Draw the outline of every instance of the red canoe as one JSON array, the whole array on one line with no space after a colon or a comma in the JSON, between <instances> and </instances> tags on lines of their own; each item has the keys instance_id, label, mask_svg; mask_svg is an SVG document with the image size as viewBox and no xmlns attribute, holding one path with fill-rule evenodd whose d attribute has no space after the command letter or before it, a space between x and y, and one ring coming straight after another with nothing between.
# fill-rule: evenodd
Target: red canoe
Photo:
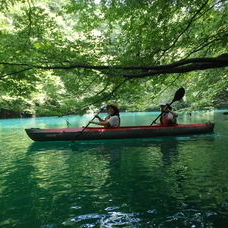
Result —
<instances>
[{"instance_id":1,"label":"red canoe","mask_svg":"<svg viewBox=\"0 0 228 228\"><path fill-rule=\"evenodd\" d=\"M43 129L37 128L25 129L28 135L32 140L37 141L63 141L86 140L114 139L135 138L145 138L161 136L171 136L191 134L200 134L213 132L214 123L201 123L199 124L179 124L172 126L128 126L116 128L86 128L83 132L83 128L72 128L50 129Z\"/></svg>"}]
</instances>

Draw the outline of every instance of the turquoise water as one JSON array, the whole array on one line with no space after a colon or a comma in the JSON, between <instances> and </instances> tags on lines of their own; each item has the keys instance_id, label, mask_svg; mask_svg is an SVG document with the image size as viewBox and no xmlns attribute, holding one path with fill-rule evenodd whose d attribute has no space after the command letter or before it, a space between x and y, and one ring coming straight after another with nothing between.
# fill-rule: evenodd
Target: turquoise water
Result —
<instances>
[{"instance_id":1,"label":"turquoise water","mask_svg":"<svg viewBox=\"0 0 228 228\"><path fill-rule=\"evenodd\" d=\"M33 142L26 135L24 128L37 127L50 128L67 127L66 120L70 121L71 127L85 125L92 116L51 117L27 119L16 119L0 120L0 227L38 227L45 228L68 227L81 227L85 228L94 227L188 227L228 227L228 116L220 112L193 112L191 116L186 114L179 114L179 123L196 123L210 121L215 122L215 134L196 135L147 139L116 140L77 142ZM157 113L122 113L122 125L147 125L156 117Z\"/></svg>"}]
</instances>

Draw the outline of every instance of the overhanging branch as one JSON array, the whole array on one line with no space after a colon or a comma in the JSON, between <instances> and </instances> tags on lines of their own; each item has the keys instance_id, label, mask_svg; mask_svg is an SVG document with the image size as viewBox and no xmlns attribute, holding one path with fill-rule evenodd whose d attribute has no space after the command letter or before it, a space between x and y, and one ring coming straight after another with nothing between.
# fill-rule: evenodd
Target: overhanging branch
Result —
<instances>
[{"instance_id":1,"label":"overhanging branch","mask_svg":"<svg viewBox=\"0 0 228 228\"><path fill-rule=\"evenodd\" d=\"M62 70L68 70L80 68L97 70L101 71L106 70L107 74L113 70L124 70L125 72L120 73L123 77L134 78L139 78L156 75L160 74L183 73L200 70L204 70L208 69L225 67L228 66L228 54L224 54L217 57L211 58L196 58L186 59L174 62L170 64L163 65L157 66L115 66L99 65L101 66L89 65L73 64L62 66L54 65L50 66L36 65L32 65L24 63L14 63L0 62L0 65L9 65L21 67L24 66L28 67L30 69L57 70L59 69ZM139 70L145 72L141 72L132 74L132 69L133 70ZM131 73L126 73L130 69Z\"/></svg>"},{"instance_id":2,"label":"overhanging branch","mask_svg":"<svg viewBox=\"0 0 228 228\"><path fill-rule=\"evenodd\" d=\"M132 78L139 78L151 76L155 75L166 74L180 73L184 73L193 71L210 69L215 68L219 68L223 67L228 66L228 61L227 59L227 63L213 63L193 64L185 66L180 66L172 68L169 68L161 70L149 70L148 72L137 74L126 74L122 75L125 77Z\"/></svg>"},{"instance_id":3,"label":"overhanging branch","mask_svg":"<svg viewBox=\"0 0 228 228\"><path fill-rule=\"evenodd\" d=\"M10 73L2 75L0 75L0 80L1 80L6 77L12 75L21 73L32 69L33 68L26 68L24 69Z\"/></svg>"}]
</instances>

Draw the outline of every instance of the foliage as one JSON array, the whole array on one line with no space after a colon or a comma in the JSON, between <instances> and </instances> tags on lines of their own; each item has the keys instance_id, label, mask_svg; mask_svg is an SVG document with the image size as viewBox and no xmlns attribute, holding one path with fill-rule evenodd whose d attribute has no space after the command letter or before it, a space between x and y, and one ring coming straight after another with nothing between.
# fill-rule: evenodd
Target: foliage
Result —
<instances>
[{"instance_id":1,"label":"foliage","mask_svg":"<svg viewBox=\"0 0 228 228\"><path fill-rule=\"evenodd\" d=\"M227 52L228 40L228 5L226 0L183 0L161 1L145 0L95 0L16 0L6 1L1 1L0 24L0 106L20 111L28 108L39 115L61 115L75 113L82 113L104 102L113 102L127 110L144 110L155 108L159 100L171 100L176 89L181 86L185 87L187 92L185 103L178 106L196 109L207 107L219 107L219 103L224 103L218 97L226 97L227 91L227 68L179 74L169 74L125 80L122 76L127 70L95 70L79 68L67 69L38 69L30 66L56 66L63 67L71 64L86 65L101 65L142 66L168 64L181 59L201 57L215 57ZM143 72L142 70L128 70L127 72L138 73Z\"/></svg>"}]
</instances>

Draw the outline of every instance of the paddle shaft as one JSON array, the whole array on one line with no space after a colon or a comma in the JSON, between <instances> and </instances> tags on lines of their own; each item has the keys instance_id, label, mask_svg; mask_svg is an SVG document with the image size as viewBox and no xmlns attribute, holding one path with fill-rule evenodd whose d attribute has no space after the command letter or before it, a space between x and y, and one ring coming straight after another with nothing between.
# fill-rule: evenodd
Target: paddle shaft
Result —
<instances>
[{"instance_id":1,"label":"paddle shaft","mask_svg":"<svg viewBox=\"0 0 228 228\"><path fill-rule=\"evenodd\" d=\"M74 139L72 142L73 142L82 135L86 128L90 125L90 120L88 123L82 130ZM93 121L96 117L102 110L100 110L93 118L91 121Z\"/></svg>"},{"instance_id":2,"label":"paddle shaft","mask_svg":"<svg viewBox=\"0 0 228 228\"><path fill-rule=\"evenodd\" d=\"M89 121L87 125L82 129L81 133L83 133L85 129L89 126L91 121L93 121L96 117L101 111L101 109L93 118L93 119Z\"/></svg>"}]
</instances>

